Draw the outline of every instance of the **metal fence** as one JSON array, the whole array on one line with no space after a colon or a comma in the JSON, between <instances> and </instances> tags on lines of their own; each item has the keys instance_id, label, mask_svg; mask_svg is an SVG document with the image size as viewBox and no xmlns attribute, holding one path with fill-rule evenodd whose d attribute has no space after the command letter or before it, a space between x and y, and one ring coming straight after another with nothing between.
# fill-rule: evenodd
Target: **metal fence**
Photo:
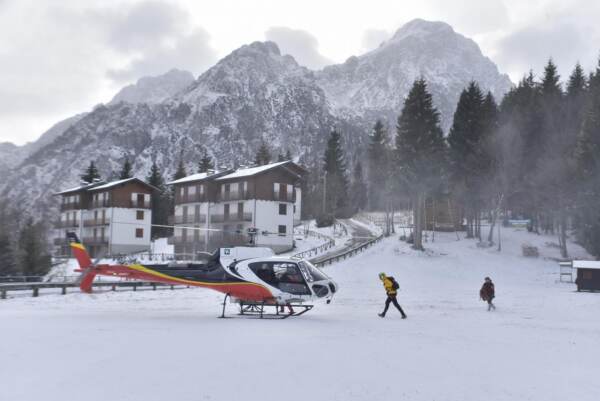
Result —
<instances>
[{"instance_id":1,"label":"metal fence","mask_svg":"<svg viewBox=\"0 0 600 401\"><path fill-rule=\"evenodd\" d=\"M302 234L306 237L313 237L325 240L326 242L320 245L295 254L291 257L304 259L312 257L324 252L329 249L333 248L335 245L335 240L328 236L314 231L308 230L302 230Z\"/></svg>"},{"instance_id":2,"label":"metal fence","mask_svg":"<svg viewBox=\"0 0 600 401\"><path fill-rule=\"evenodd\" d=\"M385 236L381 235L364 243L363 243L344 252L332 256L316 262L313 261L313 264L318 267L322 267L326 265L330 265L338 261L347 259L360 253L369 248L383 239Z\"/></svg>"}]
</instances>

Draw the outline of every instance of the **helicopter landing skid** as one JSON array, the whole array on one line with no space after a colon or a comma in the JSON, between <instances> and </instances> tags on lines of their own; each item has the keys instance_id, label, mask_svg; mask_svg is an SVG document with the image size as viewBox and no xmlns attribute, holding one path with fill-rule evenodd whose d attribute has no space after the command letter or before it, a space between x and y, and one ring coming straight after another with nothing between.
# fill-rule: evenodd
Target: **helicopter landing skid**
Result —
<instances>
[{"instance_id":1,"label":"helicopter landing skid","mask_svg":"<svg viewBox=\"0 0 600 401\"><path fill-rule=\"evenodd\" d=\"M238 316L251 318L270 319L285 319L294 316L300 316L311 310L314 306L313 305L297 304L292 303L283 305L275 304L268 304L264 302L247 302L239 301L240 310ZM225 316L225 308L227 299L229 295L227 294L223 302L223 310L220 318L226 318L231 316ZM291 307L292 312L281 312L280 309L283 306L289 309ZM274 307L276 312L267 312L267 307Z\"/></svg>"}]
</instances>

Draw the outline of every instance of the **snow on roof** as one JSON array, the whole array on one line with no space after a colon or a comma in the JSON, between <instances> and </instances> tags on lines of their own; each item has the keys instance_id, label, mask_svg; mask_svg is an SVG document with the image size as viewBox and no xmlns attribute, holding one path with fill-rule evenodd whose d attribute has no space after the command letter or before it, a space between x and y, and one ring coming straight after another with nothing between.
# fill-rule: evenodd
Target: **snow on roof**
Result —
<instances>
[{"instance_id":1,"label":"snow on roof","mask_svg":"<svg viewBox=\"0 0 600 401\"><path fill-rule=\"evenodd\" d=\"M133 177L131 178L123 179L107 183L103 185L97 186L94 187L89 189L90 191L103 190L110 189L119 185L134 181L151 188L156 189L156 188L140 179Z\"/></svg>"},{"instance_id":2,"label":"snow on roof","mask_svg":"<svg viewBox=\"0 0 600 401\"><path fill-rule=\"evenodd\" d=\"M177 184L195 181L201 180L205 179L209 177L208 173L204 172L205 173L199 173L188 176L172 181L168 182L167 185ZM210 174L210 175L214 175L215 174Z\"/></svg>"},{"instance_id":3,"label":"snow on roof","mask_svg":"<svg viewBox=\"0 0 600 401\"><path fill-rule=\"evenodd\" d=\"M287 161L278 162L260 166L242 169L240 169L230 174L217 178L217 181L246 177L258 174L264 172L273 168L281 166L291 162L291 161L287 160Z\"/></svg>"},{"instance_id":4,"label":"snow on roof","mask_svg":"<svg viewBox=\"0 0 600 401\"><path fill-rule=\"evenodd\" d=\"M61 195L69 193L81 191L90 189L99 185L101 185L105 183L103 182L97 182L93 183L82 185L68 189L56 193L53 195Z\"/></svg>"},{"instance_id":5,"label":"snow on roof","mask_svg":"<svg viewBox=\"0 0 600 401\"><path fill-rule=\"evenodd\" d=\"M99 186L93 188L93 190L102 190L114 187L115 186L131 181L135 180L139 180L136 178L126 178L128 179L123 179L107 183L103 185Z\"/></svg>"},{"instance_id":6,"label":"snow on roof","mask_svg":"<svg viewBox=\"0 0 600 401\"><path fill-rule=\"evenodd\" d=\"M579 260L574 260L573 263L573 268L598 269L600 269L600 261Z\"/></svg>"}]
</instances>

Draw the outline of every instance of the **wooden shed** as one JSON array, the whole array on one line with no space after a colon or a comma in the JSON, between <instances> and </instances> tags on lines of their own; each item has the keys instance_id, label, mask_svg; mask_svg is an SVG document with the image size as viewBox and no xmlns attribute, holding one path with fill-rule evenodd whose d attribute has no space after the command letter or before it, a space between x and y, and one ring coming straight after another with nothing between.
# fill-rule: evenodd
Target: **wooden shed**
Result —
<instances>
[{"instance_id":1,"label":"wooden shed","mask_svg":"<svg viewBox=\"0 0 600 401\"><path fill-rule=\"evenodd\" d=\"M573 268L577 270L576 278L575 282L577 286L577 291L600 291L600 261L595 261L575 260L573 263Z\"/></svg>"}]
</instances>

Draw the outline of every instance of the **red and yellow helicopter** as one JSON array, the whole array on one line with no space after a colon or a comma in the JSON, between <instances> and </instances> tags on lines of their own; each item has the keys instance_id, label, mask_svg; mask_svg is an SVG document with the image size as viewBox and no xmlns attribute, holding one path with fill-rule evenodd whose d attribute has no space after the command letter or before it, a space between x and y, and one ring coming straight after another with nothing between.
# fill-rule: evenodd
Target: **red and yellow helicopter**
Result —
<instances>
[{"instance_id":1,"label":"red and yellow helicopter","mask_svg":"<svg viewBox=\"0 0 600 401\"><path fill-rule=\"evenodd\" d=\"M309 261L295 258L275 256L270 248L246 247L220 248L212 254L206 253L199 261L177 261L154 264L140 263L97 264L93 263L83 244L79 240L75 233L67 233L73 255L80 265L80 288L82 292L91 293L94 278L99 275L156 282L174 285L208 288L225 294L221 317L225 317L225 311L228 298L240 305L240 315L247 315L272 318L284 318L301 315L312 309L313 305L308 303L317 300L325 300L328 304L338 289L337 284ZM266 307L275 307L275 313L266 313ZM284 306L288 306L289 314L283 311Z\"/></svg>"}]
</instances>

